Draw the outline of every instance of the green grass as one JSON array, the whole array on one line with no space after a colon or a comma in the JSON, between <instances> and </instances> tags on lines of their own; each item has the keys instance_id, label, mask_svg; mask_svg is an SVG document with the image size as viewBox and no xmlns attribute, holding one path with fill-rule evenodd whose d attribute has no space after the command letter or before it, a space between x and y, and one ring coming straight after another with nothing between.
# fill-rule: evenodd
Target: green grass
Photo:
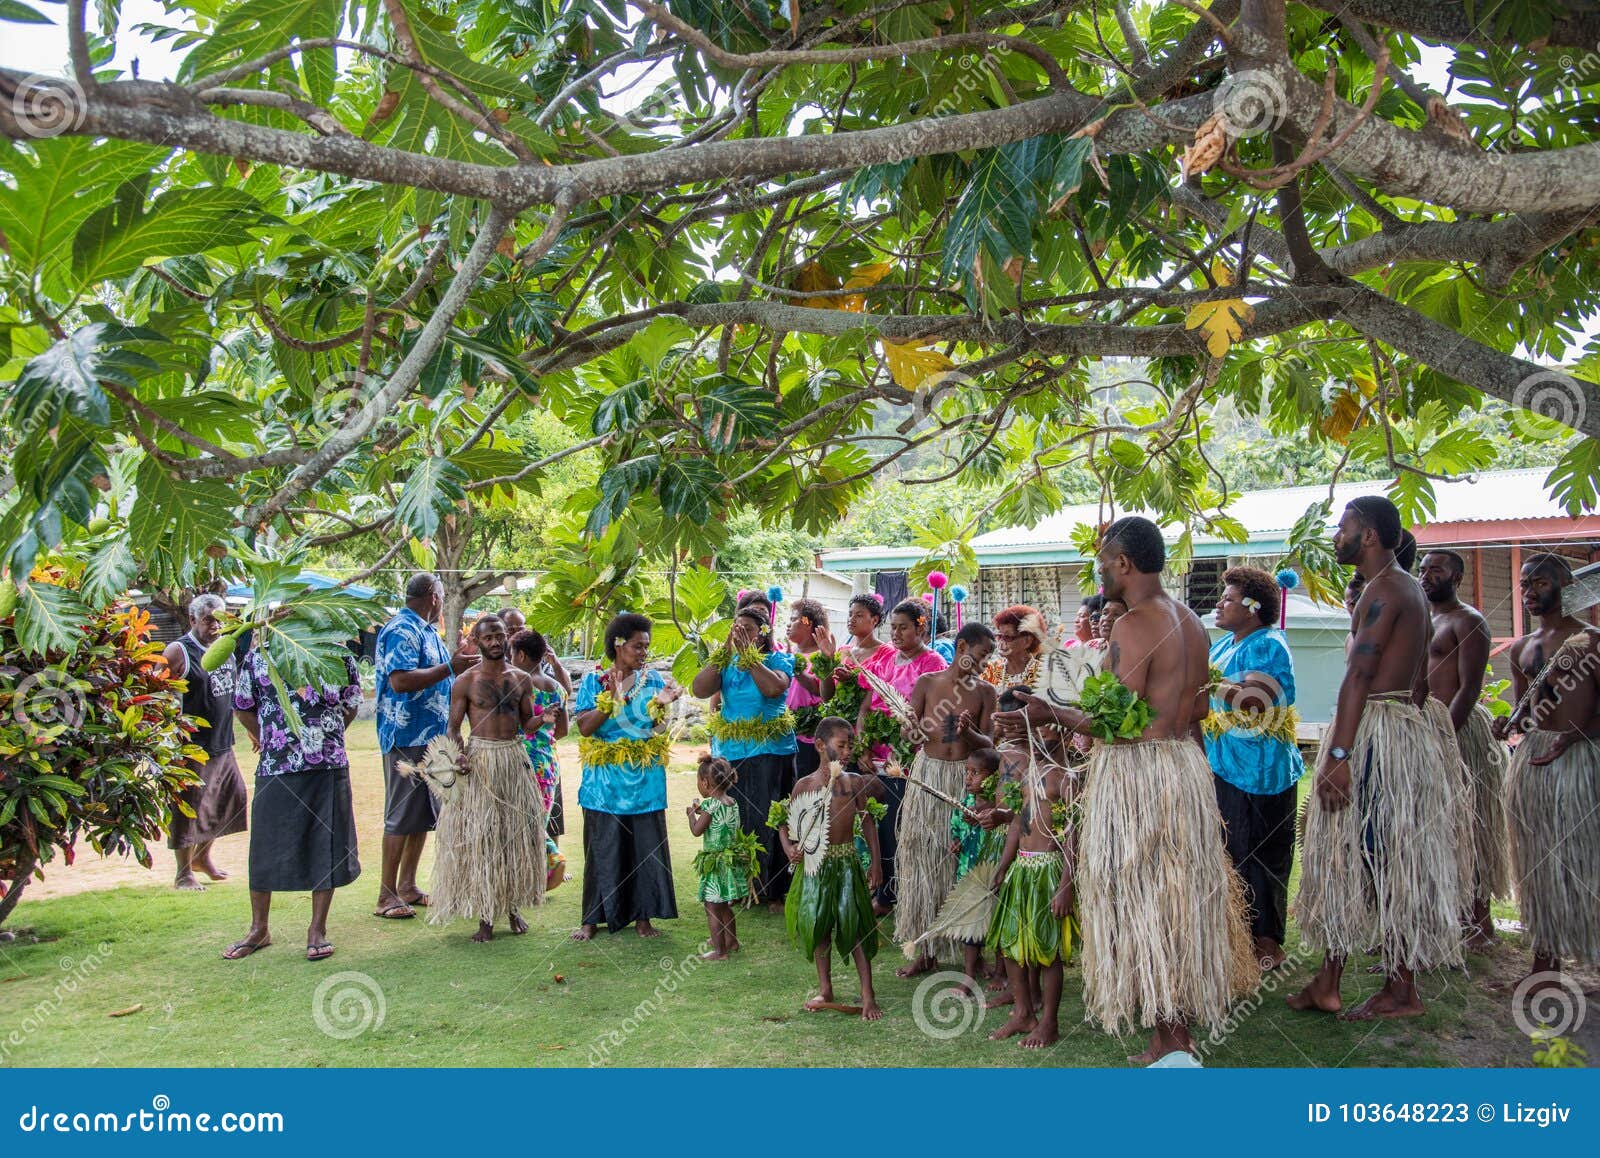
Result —
<instances>
[{"instance_id":1,"label":"green grass","mask_svg":"<svg viewBox=\"0 0 1600 1158\"><path fill-rule=\"evenodd\" d=\"M308 896L287 894L276 897L273 946L241 962L223 961L219 951L245 931L248 909L243 872L202 894L178 894L156 883L23 902L10 923L42 938L0 945L0 1065L300 1066L529 1066L606 1064L648 1066L1120 1065L1143 1041L1117 1041L1081 1023L1080 977L1069 969L1061 1019L1068 1036L1055 1048L1033 1054L984 1037L1003 1017L990 1011L979 1028L942 1041L923 1034L911 1013L916 984L891 975L901 956L887 942L874 970L886 1019L874 1025L833 1013L803 1014L799 1005L814 989L814 970L787 943L780 916L750 911L739 922L744 951L729 963L701 964L693 960L706 929L688 865L694 848L682 810L694 789L685 767L669 778L669 811L681 920L662 923L667 935L647 942L629 931L581 945L567 939L579 916L580 884L576 878L553 893L527 936L472 945L466 921L440 929L423 921L384 922L369 916L377 889L380 782L369 724L357 726L353 747L364 874L336 896L329 927L337 956L313 965L301 957ZM1415 1021L1374 1027L1291 1014L1281 1003L1307 972L1301 967L1281 981L1206 1060L1211 1065L1457 1065L1464 1055L1454 1044L1471 1037L1481 1064L1528 1064L1527 1043L1510 1030L1504 1008L1459 975L1424 978L1428 1015ZM313 1007L319 981L346 970L364 974L383 995L383 1023L345 1041L321 1032ZM575 774L568 782L569 831L563 843L575 878L582 870ZM1346 980L1346 1001L1358 1000L1380 983L1357 968ZM835 962L836 987L843 1001L857 993L853 967ZM137 1004L143 1009L122 1017L107 1016ZM1508 968L1518 951L1499 949Z\"/></svg>"}]
</instances>

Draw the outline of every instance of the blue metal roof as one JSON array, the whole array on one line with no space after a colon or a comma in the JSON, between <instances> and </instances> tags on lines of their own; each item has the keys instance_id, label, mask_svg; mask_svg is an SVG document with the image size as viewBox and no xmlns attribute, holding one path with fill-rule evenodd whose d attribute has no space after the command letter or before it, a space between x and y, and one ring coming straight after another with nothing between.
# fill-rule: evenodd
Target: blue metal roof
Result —
<instances>
[{"instance_id":1,"label":"blue metal roof","mask_svg":"<svg viewBox=\"0 0 1600 1158\"><path fill-rule=\"evenodd\" d=\"M306 587L316 590L322 590L340 586L338 580L316 573L306 571L297 576L296 582ZM252 593L251 584L240 582L228 586L227 596L231 598L249 598ZM374 598L378 593L375 589L357 584L351 584L343 589L359 598Z\"/></svg>"}]
</instances>

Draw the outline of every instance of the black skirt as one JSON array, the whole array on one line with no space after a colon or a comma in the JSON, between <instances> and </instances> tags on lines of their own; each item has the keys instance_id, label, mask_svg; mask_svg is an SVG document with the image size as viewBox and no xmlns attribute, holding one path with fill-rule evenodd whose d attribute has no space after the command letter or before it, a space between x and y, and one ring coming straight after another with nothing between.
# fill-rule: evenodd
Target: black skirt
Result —
<instances>
[{"instance_id":1,"label":"black skirt","mask_svg":"<svg viewBox=\"0 0 1600 1158\"><path fill-rule=\"evenodd\" d=\"M1286 935L1287 897L1296 837L1297 791L1294 785L1278 794L1262 795L1247 793L1214 773L1214 783L1219 809L1224 820L1226 848L1244 883L1252 936L1267 938L1281 945Z\"/></svg>"},{"instance_id":2,"label":"black skirt","mask_svg":"<svg viewBox=\"0 0 1600 1158\"><path fill-rule=\"evenodd\" d=\"M761 846L760 871L752 898L753 903L783 902L790 883L790 865L783 851L777 831L767 825L766 821L773 803L786 797L793 784L793 756L762 754L731 761L738 774L738 779L729 794L738 806L741 830L755 835Z\"/></svg>"},{"instance_id":3,"label":"black skirt","mask_svg":"<svg viewBox=\"0 0 1600 1158\"><path fill-rule=\"evenodd\" d=\"M664 811L625 815L612 814L584 808L583 851L582 923L616 932L641 920L672 919L678 917Z\"/></svg>"},{"instance_id":4,"label":"black skirt","mask_svg":"<svg viewBox=\"0 0 1600 1158\"><path fill-rule=\"evenodd\" d=\"M558 773L553 789L548 818L547 831L552 838L565 835L563 791L561 778Z\"/></svg>"},{"instance_id":5,"label":"black skirt","mask_svg":"<svg viewBox=\"0 0 1600 1158\"><path fill-rule=\"evenodd\" d=\"M874 892L874 901L883 906L895 906L897 897L896 856L898 815L903 801L906 788L905 777L883 776L881 780L886 790L883 802L886 807L885 817L878 823L878 828L883 884Z\"/></svg>"},{"instance_id":6,"label":"black skirt","mask_svg":"<svg viewBox=\"0 0 1600 1158\"><path fill-rule=\"evenodd\" d=\"M360 873L349 769L340 767L256 778L250 823L249 884L250 891L314 891L341 887L355 881Z\"/></svg>"}]
</instances>

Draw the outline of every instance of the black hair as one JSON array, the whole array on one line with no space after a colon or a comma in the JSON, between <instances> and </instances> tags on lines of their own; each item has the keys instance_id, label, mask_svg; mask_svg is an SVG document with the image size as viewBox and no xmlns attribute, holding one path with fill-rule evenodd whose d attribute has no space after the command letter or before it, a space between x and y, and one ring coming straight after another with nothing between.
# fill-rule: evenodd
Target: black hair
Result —
<instances>
[{"instance_id":1,"label":"black hair","mask_svg":"<svg viewBox=\"0 0 1600 1158\"><path fill-rule=\"evenodd\" d=\"M843 718L838 716L828 716L821 719L815 726L813 730L813 736L816 746L820 749L833 736L841 731L849 735L853 735L853 729L851 724Z\"/></svg>"},{"instance_id":2,"label":"black hair","mask_svg":"<svg viewBox=\"0 0 1600 1158\"><path fill-rule=\"evenodd\" d=\"M480 627L491 622L498 625L504 630L504 624L497 614L491 613L485 613L474 622L471 628L471 634L476 635Z\"/></svg>"},{"instance_id":3,"label":"black hair","mask_svg":"<svg viewBox=\"0 0 1600 1158\"><path fill-rule=\"evenodd\" d=\"M706 779L716 792L726 792L735 786L738 780L738 772L730 762L723 758L704 753L698 759L697 779Z\"/></svg>"},{"instance_id":4,"label":"black hair","mask_svg":"<svg viewBox=\"0 0 1600 1158\"><path fill-rule=\"evenodd\" d=\"M1097 615L1103 607L1105 600L1104 594L1099 593L1093 593L1083 597L1081 604L1084 607L1088 608L1092 615Z\"/></svg>"},{"instance_id":5,"label":"black hair","mask_svg":"<svg viewBox=\"0 0 1600 1158\"><path fill-rule=\"evenodd\" d=\"M903 600L894 607L891 615L902 615L913 621L919 628L926 628L931 614L931 608L926 602L918 598L908 598Z\"/></svg>"},{"instance_id":6,"label":"black hair","mask_svg":"<svg viewBox=\"0 0 1600 1158\"><path fill-rule=\"evenodd\" d=\"M977 761L986 773L995 773L999 768L1001 760L999 752L994 747L978 747L970 750L966 759Z\"/></svg>"},{"instance_id":7,"label":"black hair","mask_svg":"<svg viewBox=\"0 0 1600 1158\"><path fill-rule=\"evenodd\" d=\"M996 640L995 632L986 625L979 622L972 622L964 625L955 635L955 640L957 644L965 643L969 648L982 643L994 644Z\"/></svg>"},{"instance_id":8,"label":"black hair","mask_svg":"<svg viewBox=\"0 0 1600 1158\"><path fill-rule=\"evenodd\" d=\"M1428 555L1439 555L1449 560L1457 578L1464 577L1465 561L1464 557L1457 552L1446 548L1430 548L1424 554L1424 558Z\"/></svg>"},{"instance_id":9,"label":"black hair","mask_svg":"<svg viewBox=\"0 0 1600 1158\"><path fill-rule=\"evenodd\" d=\"M1413 534L1408 530L1402 529L1399 542L1395 550L1396 565L1403 571L1409 574L1413 572L1418 552L1418 544Z\"/></svg>"},{"instance_id":10,"label":"black hair","mask_svg":"<svg viewBox=\"0 0 1600 1158\"><path fill-rule=\"evenodd\" d=\"M652 624L649 618L641 614L633 612L623 612L612 618L606 625L604 639L604 653L608 660L615 661L618 641L625 641L638 632L652 632Z\"/></svg>"},{"instance_id":11,"label":"black hair","mask_svg":"<svg viewBox=\"0 0 1600 1158\"><path fill-rule=\"evenodd\" d=\"M760 604L770 609L772 605L771 601L765 590L757 589L747 589L736 601L736 613L753 604Z\"/></svg>"},{"instance_id":12,"label":"black hair","mask_svg":"<svg viewBox=\"0 0 1600 1158\"><path fill-rule=\"evenodd\" d=\"M427 598L431 596L435 587L440 585L440 581L437 576L431 573L423 572L412 577L405 589L405 596L407 601Z\"/></svg>"},{"instance_id":13,"label":"black hair","mask_svg":"<svg viewBox=\"0 0 1600 1158\"><path fill-rule=\"evenodd\" d=\"M1573 575L1570 561L1565 557L1556 553L1543 552L1532 556L1523 563L1523 570L1531 569L1532 574L1546 574L1560 585L1572 583Z\"/></svg>"},{"instance_id":14,"label":"black hair","mask_svg":"<svg viewBox=\"0 0 1600 1158\"><path fill-rule=\"evenodd\" d=\"M848 603L851 608L861 606L872 616L877 623L881 623L884 617L884 602L881 596L874 593L862 593L853 596Z\"/></svg>"},{"instance_id":15,"label":"black hair","mask_svg":"<svg viewBox=\"0 0 1600 1158\"><path fill-rule=\"evenodd\" d=\"M759 640L763 650L769 652L773 651L773 643L770 622L770 604L766 604L766 610L753 601L740 606L736 611L735 617L748 619L757 624L760 629Z\"/></svg>"},{"instance_id":16,"label":"black hair","mask_svg":"<svg viewBox=\"0 0 1600 1158\"><path fill-rule=\"evenodd\" d=\"M1016 696L1014 688L1007 688L999 694L997 701L997 708L1001 711L1016 711L1022 709L1024 705Z\"/></svg>"},{"instance_id":17,"label":"black hair","mask_svg":"<svg viewBox=\"0 0 1600 1158\"><path fill-rule=\"evenodd\" d=\"M826 609L819 601L808 598L799 598L791 602L792 612L798 616L807 619L813 628L828 626L828 614Z\"/></svg>"},{"instance_id":18,"label":"black hair","mask_svg":"<svg viewBox=\"0 0 1600 1158\"><path fill-rule=\"evenodd\" d=\"M1112 523L1107 529L1102 540L1102 550L1125 555L1137 571L1143 574L1157 574L1163 570L1165 562L1165 545L1159 527L1149 519L1138 516L1125 516Z\"/></svg>"},{"instance_id":19,"label":"black hair","mask_svg":"<svg viewBox=\"0 0 1600 1158\"><path fill-rule=\"evenodd\" d=\"M1280 607L1280 588L1274 576L1261 569L1252 567L1234 567L1223 574L1223 587L1236 586L1244 597L1255 600L1259 605L1254 611L1261 625L1269 626L1278 620Z\"/></svg>"},{"instance_id":20,"label":"black hair","mask_svg":"<svg viewBox=\"0 0 1600 1158\"><path fill-rule=\"evenodd\" d=\"M547 642L540 632L533 629L524 628L516 633L511 639L510 644L513 651L524 653L537 665L549 651Z\"/></svg>"},{"instance_id":21,"label":"black hair","mask_svg":"<svg viewBox=\"0 0 1600 1158\"><path fill-rule=\"evenodd\" d=\"M1345 509L1355 513L1363 526L1374 530L1382 547L1392 551L1399 547L1403 528L1398 510L1394 503L1385 497L1378 495L1363 495L1350 500Z\"/></svg>"}]
</instances>

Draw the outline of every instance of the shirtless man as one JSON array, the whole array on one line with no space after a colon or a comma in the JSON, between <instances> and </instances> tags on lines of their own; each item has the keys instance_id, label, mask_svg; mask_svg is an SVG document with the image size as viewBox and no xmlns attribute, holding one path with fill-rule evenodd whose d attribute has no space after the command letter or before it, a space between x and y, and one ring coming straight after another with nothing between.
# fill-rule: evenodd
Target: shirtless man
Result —
<instances>
[{"instance_id":1,"label":"shirtless man","mask_svg":"<svg viewBox=\"0 0 1600 1158\"><path fill-rule=\"evenodd\" d=\"M1353 499L1343 511L1333 542L1337 562L1356 568L1365 579L1353 613L1354 637L1328 740L1314 782L1315 799L1308 820L1302 889L1296 905L1307 942L1325 944L1324 962L1307 987L1286 999L1291 1010L1337 1012L1342 1008L1339 987L1349 947L1344 936L1323 930L1304 905L1326 882L1304 883L1332 854L1317 860L1316 811L1330 817L1358 804L1356 776L1376 779L1377 789L1359 794L1361 799L1377 801L1372 814L1364 817L1354 840L1367 842L1368 859L1380 879L1358 887L1418 898L1378 931L1387 979L1379 992L1345 1016L1353 1020L1420 1015L1424 1010L1413 978L1417 962L1397 960L1397 941L1409 944L1414 958L1421 942L1441 943L1446 935L1437 927L1442 894L1448 896L1449 940L1455 941L1456 879L1422 879L1415 867L1429 859L1421 849L1449 841L1448 851L1433 860L1453 865L1455 831L1443 802L1449 797L1438 767L1413 769L1391 753L1378 732L1386 713L1398 705L1419 704L1426 683L1422 675L1432 631L1427 599L1418 583L1396 561L1402 533L1397 508L1381 495ZM1383 808L1385 794L1405 795L1432 779L1439 808L1407 809L1438 820L1401 834L1390 830L1398 810ZM1336 885L1328 884L1331 910L1355 908ZM1400 713L1390 728L1425 727L1424 720ZM1352 756L1360 738L1360 769L1352 769ZM1330 819L1324 827L1331 833L1342 822ZM1391 843L1375 837L1381 831L1397 838ZM1420 894L1432 894L1432 912ZM1344 850L1359 858L1360 848ZM1362 729L1371 714L1371 729Z\"/></svg>"},{"instance_id":2,"label":"shirtless man","mask_svg":"<svg viewBox=\"0 0 1600 1158\"><path fill-rule=\"evenodd\" d=\"M1525 612L1538 620L1538 628L1514 642L1510 651L1516 711L1496 722L1496 733L1523 732L1505 787L1516 895L1533 953L1530 994L1563 985L1559 967L1563 956L1600 964L1600 816L1590 804L1600 793L1600 759L1596 753L1600 729L1600 631L1563 612L1561 591L1574 581L1569 563L1560 556L1543 553L1523 563L1520 579Z\"/></svg>"},{"instance_id":3,"label":"shirtless man","mask_svg":"<svg viewBox=\"0 0 1600 1158\"><path fill-rule=\"evenodd\" d=\"M804 869L805 853L792 835L787 817L777 828L782 847L791 864L796 866L786 907L790 937L816 964L820 994L803 1005L808 1012L830 1009L855 1013L856 1009L835 1003L831 974L831 950L836 944L841 955L855 961L862 995L861 1018L872 1022L884 1016L874 997L870 963L878 948L878 934L869 891L881 885L882 875L877 828L870 814L864 815L860 828L869 852L870 866L863 875L855 844L856 818L866 812L877 778L843 770L851 759L853 733L848 722L839 717L825 717L814 732L821 760L818 770L796 782L790 802L797 806L806 796L825 791L828 795L826 848L814 873Z\"/></svg>"},{"instance_id":4,"label":"shirtless man","mask_svg":"<svg viewBox=\"0 0 1600 1158\"><path fill-rule=\"evenodd\" d=\"M896 912L896 940L904 946L924 937L956 878L956 859L948 851L951 806L941 796L914 786L926 783L943 796L959 799L964 781L966 757L975 746L987 746L986 734L996 701L995 688L980 677L996 645L993 630L981 623L970 623L956 635L954 660L949 667L919 676L909 701L919 726L909 738L923 746L912 768L907 796L899 813L896 858L900 873ZM898 977L909 978L937 969L939 951L954 954L955 944L945 938L932 939L921 956L895 972Z\"/></svg>"},{"instance_id":5,"label":"shirtless man","mask_svg":"<svg viewBox=\"0 0 1600 1158\"><path fill-rule=\"evenodd\" d=\"M1426 677L1429 695L1447 706L1470 777L1467 785L1472 803L1475 880L1469 920L1468 948L1484 952L1496 942L1490 908L1491 896L1504 893L1504 872L1489 871L1491 865L1505 865L1502 794L1506 761L1504 749L1492 735L1492 721L1480 702L1491 646L1491 633L1482 613L1459 600L1458 589L1464 574L1464 559L1454 551L1437 549L1424 554L1419 581L1431 607L1433 634L1429 647Z\"/></svg>"},{"instance_id":6,"label":"shirtless man","mask_svg":"<svg viewBox=\"0 0 1600 1158\"><path fill-rule=\"evenodd\" d=\"M1149 520L1131 515L1104 530L1096 563L1107 602L1125 605L1109 636L1104 668L1151 708L1151 721L1139 738L1098 741L1087 769L1076 887L1083 927L1091 931L1083 955L1086 1013L1114 1034L1139 1025L1152 1029L1148 1049L1129 1060L1147 1065L1176 1050L1193 1051L1188 1025L1193 1020L1221 1022L1232 999L1259 978L1248 930L1233 902L1243 891L1225 849L1210 767L1192 732L1208 710L1209 638L1195 613L1165 592L1161 579L1166 552L1159 528ZM1032 695L1018 693L1031 723L1057 723L1081 734L1093 734L1095 721L1079 709L1056 709ZM1176 880L1189 895L1179 903L1146 887L1150 879ZM1147 989L1149 1004L1141 1008L1125 974L1161 980ZM1169 785L1153 791L1152 777Z\"/></svg>"},{"instance_id":7,"label":"shirtless man","mask_svg":"<svg viewBox=\"0 0 1600 1158\"><path fill-rule=\"evenodd\" d=\"M534 721L533 678L507 661L509 642L501 619L488 614L475 622L471 636L481 661L454 681L447 735L461 745L459 792L441 808L431 924L459 916L476 917L480 925L473 942L493 940L492 922L498 912L506 911L512 934L524 934L528 927L519 910L524 905L542 902L545 883L545 808L522 737ZM471 744L461 741L463 720L471 727Z\"/></svg>"}]
</instances>

